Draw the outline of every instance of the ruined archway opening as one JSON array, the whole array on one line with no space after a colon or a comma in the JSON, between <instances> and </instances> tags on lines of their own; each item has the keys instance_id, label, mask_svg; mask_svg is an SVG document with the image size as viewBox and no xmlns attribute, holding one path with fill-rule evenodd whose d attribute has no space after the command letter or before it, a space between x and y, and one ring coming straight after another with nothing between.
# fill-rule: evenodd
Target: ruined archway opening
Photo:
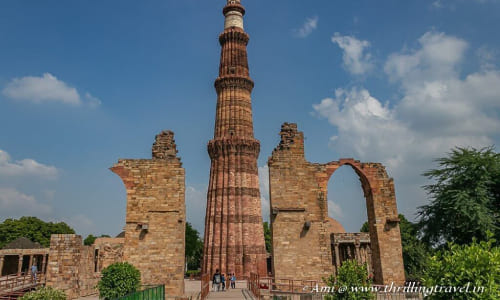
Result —
<instances>
[{"instance_id":1,"label":"ruined archway opening","mask_svg":"<svg viewBox=\"0 0 500 300\"><path fill-rule=\"evenodd\" d=\"M369 184L363 174L353 167L349 165L344 165L336 169L329 179L327 187L327 196L328 218L331 241L332 262L336 274L339 267L347 260L356 260L357 262L366 266L367 273L373 275L372 256L370 234L366 232L360 232L363 225L368 219L369 204L372 200Z\"/></svg>"},{"instance_id":2,"label":"ruined archway opening","mask_svg":"<svg viewBox=\"0 0 500 300\"><path fill-rule=\"evenodd\" d=\"M359 232L363 224L367 219L367 211L366 202L360 177L351 166L345 165L339 168L333 173L328 182L327 191L327 196L328 216L334 219L340 223L345 232Z\"/></svg>"}]
</instances>

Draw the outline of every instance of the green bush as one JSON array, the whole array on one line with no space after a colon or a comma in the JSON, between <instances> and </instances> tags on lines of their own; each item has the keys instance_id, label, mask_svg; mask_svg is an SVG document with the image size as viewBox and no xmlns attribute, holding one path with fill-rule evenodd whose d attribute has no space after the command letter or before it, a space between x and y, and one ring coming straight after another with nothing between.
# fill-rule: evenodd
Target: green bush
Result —
<instances>
[{"instance_id":1,"label":"green bush","mask_svg":"<svg viewBox=\"0 0 500 300\"><path fill-rule=\"evenodd\" d=\"M185 275L189 277L189 276L193 275L195 276L200 275L201 271L197 270L187 270L185 274Z\"/></svg>"},{"instance_id":2,"label":"green bush","mask_svg":"<svg viewBox=\"0 0 500 300\"><path fill-rule=\"evenodd\" d=\"M34 291L30 292L21 297L20 300L66 300L67 298L64 292L55 289L51 287L42 287Z\"/></svg>"},{"instance_id":3,"label":"green bush","mask_svg":"<svg viewBox=\"0 0 500 300\"><path fill-rule=\"evenodd\" d=\"M122 263L115 263L102 270L101 274L102 277L98 284L99 293L101 298L106 299L113 299L127 295L138 290L140 286L140 272L132 265L126 262Z\"/></svg>"},{"instance_id":4,"label":"green bush","mask_svg":"<svg viewBox=\"0 0 500 300\"><path fill-rule=\"evenodd\" d=\"M354 260L349 260L344 262L338 270L338 276L331 275L327 278L323 279L325 282L332 290L331 294L324 297L324 299L333 300L347 299L352 300L360 300L373 299L373 295L370 290L372 282L368 275L366 265L361 265ZM342 289L342 293L338 291Z\"/></svg>"},{"instance_id":5,"label":"green bush","mask_svg":"<svg viewBox=\"0 0 500 300\"><path fill-rule=\"evenodd\" d=\"M437 285L443 287L455 287L460 288L469 286L469 293L461 292L456 292L452 293L448 292L434 293L425 299L441 299L445 300L452 299L456 300L463 299L500 299L500 248L491 246L496 242L492 239L492 235L490 232L488 241L483 241L479 243L475 240L469 245L463 245L449 244L449 249L444 250L431 258L427 269L423 276L423 284L427 287L432 287ZM484 291L472 292L474 287L479 288L484 286Z\"/></svg>"}]
</instances>

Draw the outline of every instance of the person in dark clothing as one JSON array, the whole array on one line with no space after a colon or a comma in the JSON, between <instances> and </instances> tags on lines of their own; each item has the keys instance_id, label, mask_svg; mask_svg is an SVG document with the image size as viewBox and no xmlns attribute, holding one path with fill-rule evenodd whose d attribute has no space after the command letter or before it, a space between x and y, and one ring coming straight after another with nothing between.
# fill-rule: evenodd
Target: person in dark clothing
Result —
<instances>
[{"instance_id":1,"label":"person in dark clothing","mask_svg":"<svg viewBox=\"0 0 500 300\"><path fill-rule=\"evenodd\" d=\"M222 287L222 291L224 291L226 286L225 282L225 280L226 282L225 277L223 273L221 277Z\"/></svg>"},{"instance_id":2,"label":"person in dark clothing","mask_svg":"<svg viewBox=\"0 0 500 300\"><path fill-rule=\"evenodd\" d=\"M222 278L218 268L216 271L214 275L213 274L212 283L213 289L217 291L220 291L221 284Z\"/></svg>"}]
</instances>

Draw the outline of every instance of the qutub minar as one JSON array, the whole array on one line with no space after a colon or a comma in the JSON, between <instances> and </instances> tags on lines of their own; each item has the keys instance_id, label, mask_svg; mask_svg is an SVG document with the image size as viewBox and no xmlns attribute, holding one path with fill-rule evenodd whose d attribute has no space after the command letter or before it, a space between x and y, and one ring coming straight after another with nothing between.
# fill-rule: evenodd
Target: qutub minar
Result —
<instances>
[{"instance_id":1,"label":"qutub minar","mask_svg":"<svg viewBox=\"0 0 500 300\"><path fill-rule=\"evenodd\" d=\"M257 160L260 150L260 142L254 138L252 115L251 94L254 84L249 75L249 71L246 47L250 36L244 31L243 20L245 9L238 0L229 0L223 10L225 21L224 31L218 36L222 47L219 72L219 76L215 81L217 96L216 118L214 138L208 143L208 150L211 160L210 178L207 199L204 239L203 273L214 274L217 268L223 273L235 273L239 276L248 276L252 273L267 274L266 255L262 219Z\"/></svg>"}]
</instances>

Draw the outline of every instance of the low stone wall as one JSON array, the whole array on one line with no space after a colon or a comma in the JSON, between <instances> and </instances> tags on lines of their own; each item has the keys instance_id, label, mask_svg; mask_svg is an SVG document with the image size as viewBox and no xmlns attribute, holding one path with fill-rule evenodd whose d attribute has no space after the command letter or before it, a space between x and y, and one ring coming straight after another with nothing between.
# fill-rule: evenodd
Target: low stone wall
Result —
<instances>
[{"instance_id":1,"label":"low stone wall","mask_svg":"<svg viewBox=\"0 0 500 300\"><path fill-rule=\"evenodd\" d=\"M84 246L82 240L81 236L73 234L58 234L51 236L51 241L50 245L46 284L56 289L64 291L69 299L73 299L97 293L96 287L99 279L99 273L94 272L95 259L93 246Z\"/></svg>"}]
</instances>

